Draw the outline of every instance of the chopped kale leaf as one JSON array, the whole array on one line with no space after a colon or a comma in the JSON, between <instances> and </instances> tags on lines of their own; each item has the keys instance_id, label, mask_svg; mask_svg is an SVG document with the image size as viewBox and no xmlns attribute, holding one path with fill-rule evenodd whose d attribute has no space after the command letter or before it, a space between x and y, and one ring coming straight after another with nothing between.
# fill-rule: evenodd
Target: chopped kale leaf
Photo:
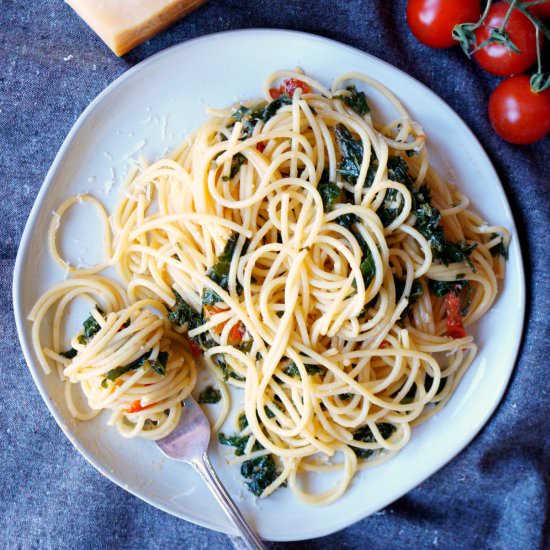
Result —
<instances>
[{"instance_id":1,"label":"chopped kale leaf","mask_svg":"<svg viewBox=\"0 0 550 550\"><path fill-rule=\"evenodd\" d=\"M508 251L502 240L501 242L494 246L490 249L492 256L500 255L504 257L506 260L508 257ZM491 239L497 238L499 235L495 233L491 234Z\"/></svg>"},{"instance_id":2,"label":"chopped kale leaf","mask_svg":"<svg viewBox=\"0 0 550 550\"><path fill-rule=\"evenodd\" d=\"M283 93L276 99L268 103L258 114L257 118L265 123L276 114L279 109L285 105L289 105L292 104L292 100L287 93Z\"/></svg>"},{"instance_id":3,"label":"chopped kale leaf","mask_svg":"<svg viewBox=\"0 0 550 550\"><path fill-rule=\"evenodd\" d=\"M411 387L405 396L401 399L400 404L409 404L413 402L416 395L417 386L414 382ZM430 375L426 374L424 382L424 388L426 392L429 392L433 383L433 379ZM442 378L438 389L436 395L441 392L444 388L446 384L447 378ZM397 391L393 396L397 395Z\"/></svg>"},{"instance_id":4,"label":"chopped kale leaf","mask_svg":"<svg viewBox=\"0 0 550 550\"><path fill-rule=\"evenodd\" d=\"M203 352L216 345L217 345L215 341L208 332L203 332L192 339L200 346ZM201 317L202 321L200 322L204 322L204 318Z\"/></svg>"},{"instance_id":5,"label":"chopped kale leaf","mask_svg":"<svg viewBox=\"0 0 550 550\"><path fill-rule=\"evenodd\" d=\"M400 404L409 404L413 402L416 395L416 384L413 383L411 387L405 396L401 399Z\"/></svg>"},{"instance_id":6,"label":"chopped kale leaf","mask_svg":"<svg viewBox=\"0 0 550 550\"><path fill-rule=\"evenodd\" d=\"M383 202L376 212L384 227L389 226L398 216L401 212L403 206L403 202L398 203L397 201L400 194L397 190L392 188L393 189L387 189L385 195Z\"/></svg>"},{"instance_id":7,"label":"chopped kale leaf","mask_svg":"<svg viewBox=\"0 0 550 550\"><path fill-rule=\"evenodd\" d=\"M245 478L248 489L257 496L260 496L265 489L278 477L279 473L276 468L275 462L271 454L248 460L242 463L240 471L242 476ZM235 448L235 455L239 456L243 455L250 436L228 436L220 432L218 439L221 444L231 446ZM253 446L252 451L264 449L257 441Z\"/></svg>"},{"instance_id":8,"label":"chopped kale leaf","mask_svg":"<svg viewBox=\"0 0 550 550\"><path fill-rule=\"evenodd\" d=\"M423 203L430 203L431 197L429 188L426 184L422 184L418 190L413 193L414 204L419 205Z\"/></svg>"},{"instance_id":9,"label":"chopped kale leaf","mask_svg":"<svg viewBox=\"0 0 550 550\"><path fill-rule=\"evenodd\" d=\"M184 326L187 322L189 331L190 330L202 324L202 320L201 315L194 310L182 297L175 289L172 289L176 298L176 304L169 310L168 318L171 322L179 326Z\"/></svg>"},{"instance_id":10,"label":"chopped kale leaf","mask_svg":"<svg viewBox=\"0 0 550 550\"><path fill-rule=\"evenodd\" d=\"M158 374L164 376L166 373L166 365L168 358L168 353L164 352L159 352L157 359L152 360L148 358L151 353L147 352L134 361L124 366L117 367L106 372L104 383L107 380L113 381L129 371L136 370L142 367L150 367Z\"/></svg>"},{"instance_id":11,"label":"chopped kale leaf","mask_svg":"<svg viewBox=\"0 0 550 550\"><path fill-rule=\"evenodd\" d=\"M428 374L426 374L424 382L424 387L426 392L429 392L433 384L433 377L432 377ZM441 378L440 381L439 386L435 394L436 395L440 393L444 388L446 384L447 380L447 378Z\"/></svg>"},{"instance_id":12,"label":"chopped kale leaf","mask_svg":"<svg viewBox=\"0 0 550 550\"><path fill-rule=\"evenodd\" d=\"M431 246L434 257L446 265L455 262L466 262L470 264L469 256L478 244L461 241L454 243L446 239L441 223L441 217L440 212L429 203L429 194L421 187L422 194L416 194L415 199L417 204L415 213L416 215L416 221L415 226L422 235L427 239ZM420 202L421 198L427 198L426 202ZM422 195L427 194L427 197Z\"/></svg>"},{"instance_id":13,"label":"chopped kale leaf","mask_svg":"<svg viewBox=\"0 0 550 550\"><path fill-rule=\"evenodd\" d=\"M218 440L221 444L234 447L235 449L235 455L242 456L246 447L248 440L250 436L227 436L223 433L221 431L218 435Z\"/></svg>"},{"instance_id":14,"label":"chopped kale leaf","mask_svg":"<svg viewBox=\"0 0 550 550\"><path fill-rule=\"evenodd\" d=\"M348 214L343 214L336 218L337 223L342 226L353 232L354 231L353 224L360 222L360 218L356 214L352 213L346 213Z\"/></svg>"},{"instance_id":15,"label":"chopped kale leaf","mask_svg":"<svg viewBox=\"0 0 550 550\"><path fill-rule=\"evenodd\" d=\"M218 403L221 399L221 392L217 389L210 385L203 390L199 395L198 402L201 403L213 404Z\"/></svg>"},{"instance_id":16,"label":"chopped kale leaf","mask_svg":"<svg viewBox=\"0 0 550 550\"><path fill-rule=\"evenodd\" d=\"M323 374L326 370L322 367L317 365L304 364L307 374L312 375L319 374ZM299 376L300 372L298 368L294 362L292 362L282 371L287 375L292 377Z\"/></svg>"},{"instance_id":17,"label":"chopped kale leaf","mask_svg":"<svg viewBox=\"0 0 550 550\"><path fill-rule=\"evenodd\" d=\"M467 280L458 279L452 282L448 281L439 281L429 280L429 287L431 292L437 297L443 297L450 292L452 292L456 295L462 295L461 308L461 312L462 316L467 315L471 302L471 297L473 289Z\"/></svg>"},{"instance_id":18,"label":"chopped kale leaf","mask_svg":"<svg viewBox=\"0 0 550 550\"><path fill-rule=\"evenodd\" d=\"M363 253L362 261L360 267L363 277L365 285L367 288L375 275L376 271L374 260L372 253L367 243L356 228L353 225L361 220L354 214L346 214L338 217L336 220L340 225L348 229L353 235L357 241Z\"/></svg>"},{"instance_id":19,"label":"chopped kale leaf","mask_svg":"<svg viewBox=\"0 0 550 550\"><path fill-rule=\"evenodd\" d=\"M158 354L157 359L153 360L149 360L150 365L153 370L158 374L162 376L166 376L166 369L168 358L168 353L164 351L160 351Z\"/></svg>"},{"instance_id":20,"label":"chopped kale leaf","mask_svg":"<svg viewBox=\"0 0 550 550\"><path fill-rule=\"evenodd\" d=\"M376 273L376 268L372 254L369 248L365 247L363 253L363 259L360 265L361 272L366 286L368 286L374 277Z\"/></svg>"},{"instance_id":21,"label":"chopped kale leaf","mask_svg":"<svg viewBox=\"0 0 550 550\"><path fill-rule=\"evenodd\" d=\"M234 232L228 240L222 253L218 256L217 261L213 266L208 269L206 275L226 291L228 290L229 278L229 273L231 262L235 249L238 238L238 234Z\"/></svg>"},{"instance_id":22,"label":"chopped kale leaf","mask_svg":"<svg viewBox=\"0 0 550 550\"><path fill-rule=\"evenodd\" d=\"M275 462L272 455L265 455L244 462L241 466L241 475L247 480L246 484L248 488L254 495L259 496L262 494L265 489L275 481L279 474L276 468Z\"/></svg>"},{"instance_id":23,"label":"chopped kale leaf","mask_svg":"<svg viewBox=\"0 0 550 550\"><path fill-rule=\"evenodd\" d=\"M372 186L377 171L379 166L379 162L376 154L374 150L371 145L371 152L370 161L364 186L368 187Z\"/></svg>"},{"instance_id":24,"label":"chopped kale leaf","mask_svg":"<svg viewBox=\"0 0 550 550\"><path fill-rule=\"evenodd\" d=\"M100 331L101 327L91 313L88 318L87 317L83 323L83 330L82 334L79 334L77 338L78 344L85 345ZM72 348L64 352L62 352L59 354L69 359L73 358L77 355L77 351ZM100 315L103 316L105 315L102 309L96 306L95 308Z\"/></svg>"},{"instance_id":25,"label":"chopped kale leaf","mask_svg":"<svg viewBox=\"0 0 550 550\"><path fill-rule=\"evenodd\" d=\"M221 354L216 356L216 361L220 367L223 374L224 380L228 380L229 377L239 381L244 381L244 378L237 374L228 364Z\"/></svg>"},{"instance_id":26,"label":"chopped kale leaf","mask_svg":"<svg viewBox=\"0 0 550 550\"><path fill-rule=\"evenodd\" d=\"M446 245L441 254L439 254L439 259L446 265L455 262L465 262L474 267L469 257L473 250L477 247L477 242L469 243L465 241L461 241L454 243L446 240Z\"/></svg>"},{"instance_id":27,"label":"chopped kale leaf","mask_svg":"<svg viewBox=\"0 0 550 550\"><path fill-rule=\"evenodd\" d=\"M336 99L340 99L354 111L361 116L368 114L370 110L365 93L357 90L356 86L352 85L345 88L351 93L348 95L344 95L336 96Z\"/></svg>"},{"instance_id":28,"label":"chopped kale leaf","mask_svg":"<svg viewBox=\"0 0 550 550\"><path fill-rule=\"evenodd\" d=\"M241 105L230 117L236 122L242 122L241 139L245 139L251 136L258 119L253 114L253 110ZM260 104L253 109L255 110L263 108L263 104ZM231 126L235 123L233 122L230 126Z\"/></svg>"},{"instance_id":29,"label":"chopped kale leaf","mask_svg":"<svg viewBox=\"0 0 550 550\"><path fill-rule=\"evenodd\" d=\"M393 181L401 183L407 187L411 192L414 188L414 183L408 171L408 166L405 160L401 157L394 155L388 156L388 178Z\"/></svg>"},{"instance_id":30,"label":"chopped kale leaf","mask_svg":"<svg viewBox=\"0 0 550 550\"><path fill-rule=\"evenodd\" d=\"M239 172L242 165L246 160L246 157L240 153L238 153L232 157L229 179L233 179Z\"/></svg>"},{"instance_id":31,"label":"chopped kale leaf","mask_svg":"<svg viewBox=\"0 0 550 550\"><path fill-rule=\"evenodd\" d=\"M354 184L359 176L363 155L363 146L361 140L355 140L349 130L342 124L338 124L335 128L336 141L340 150L341 158L338 170L342 177L347 181Z\"/></svg>"},{"instance_id":32,"label":"chopped kale leaf","mask_svg":"<svg viewBox=\"0 0 550 550\"><path fill-rule=\"evenodd\" d=\"M391 224L401 212L403 207L403 201L397 206L397 200L400 193L395 189L387 189L384 200L377 212L385 228ZM408 172L408 165L400 156L389 156L388 161L388 179L403 184L412 193L414 193L414 183Z\"/></svg>"},{"instance_id":33,"label":"chopped kale leaf","mask_svg":"<svg viewBox=\"0 0 550 550\"><path fill-rule=\"evenodd\" d=\"M232 119L237 122L242 122L245 117L245 116L251 112L251 109L248 108L243 105L241 105L231 116Z\"/></svg>"},{"instance_id":34,"label":"chopped kale leaf","mask_svg":"<svg viewBox=\"0 0 550 550\"><path fill-rule=\"evenodd\" d=\"M238 422L239 430L242 431L247 427L248 427L248 421L245 413L241 413L241 414L238 419Z\"/></svg>"},{"instance_id":35,"label":"chopped kale leaf","mask_svg":"<svg viewBox=\"0 0 550 550\"><path fill-rule=\"evenodd\" d=\"M409 302L407 306L403 312L401 316L401 320L405 319L409 312L411 307L416 303L423 293L422 284L417 280L413 280L410 294L407 298ZM394 276L394 280L396 289L396 300L400 299L404 291L405 285L405 281Z\"/></svg>"},{"instance_id":36,"label":"chopped kale leaf","mask_svg":"<svg viewBox=\"0 0 550 550\"><path fill-rule=\"evenodd\" d=\"M276 99L266 104L262 102L251 109L241 105L230 117L236 122L242 122L243 126L242 125L241 139L245 139L249 137L253 134L254 128L258 121L266 122L276 114L281 107L292 103L291 99L285 92Z\"/></svg>"},{"instance_id":37,"label":"chopped kale leaf","mask_svg":"<svg viewBox=\"0 0 550 550\"><path fill-rule=\"evenodd\" d=\"M93 338L96 334L100 331L101 327L94 317L90 313L90 316L84 321L83 326L84 330L83 335L86 340L86 342ZM104 313L100 308L96 307L96 309L103 317Z\"/></svg>"},{"instance_id":38,"label":"chopped kale leaf","mask_svg":"<svg viewBox=\"0 0 550 550\"><path fill-rule=\"evenodd\" d=\"M469 284L466 280L444 281L429 280L428 282L430 290L436 297L442 297L451 292L457 294L461 292L463 288L469 286Z\"/></svg>"},{"instance_id":39,"label":"chopped kale leaf","mask_svg":"<svg viewBox=\"0 0 550 550\"><path fill-rule=\"evenodd\" d=\"M60 353L60 355L68 359L72 359L77 355L78 351L71 347L69 350L65 351Z\"/></svg>"},{"instance_id":40,"label":"chopped kale leaf","mask_svg":"<svg viewBox=\"0 0 550 550\"><path fill-rule=\"evenodd\" d=\"M252 340L245 340L236 346L239 350L245 353L247 353L251 350L253 342Z\"/></svg>"},{"instance_id":41,"label":"chopped kale leaf","mask_svg":"<svg viewBox=\"0 0 550 550\"><path fill-rule=\"evenodd\" d=\"M409 296L409 304L413 304L418 301L418 299L422 296L423 292L423 288L421 283L417 280L414 280L411 288L411 292Z\"/></svg>"},{"instance_id":42,"label":"chopped kale leaf","mask_svg":"<svg viewBox=\"0 0 550 550\"><path fill-rule=\"evenodd\" d=\"M353 436L355 441L361 441L367 443L372 443L376 441L374 434L368 425L367 426L363 426L354 432ZM385 439L389 439L396 429L395 426L389 423L378 423L376 424L381 436ZM367 449L352 447L353 450L359 458L367 458L375 452L371 449Z\"/></svg>"},{"instance_id":43,"label":"chopped kale leaf","mask_svg":"<svg viewBox=\"0 0 550 550\"><path fill-rule=\"evenodd\" d=\"M222 301L221 297L213 290L205 287L203 290L202 297L202 303L205 305L209 305L218 303Z\"/></svg>"},{"instance_id":44,"label":"chopped kale leaf","mask_svg":"<svg viewBox=\"0 0 550 550\"><path fill-rule=\"evenodd\" d=\"M434 252L439 253L443 251L445 244L445 237L440 222L441 217L439 211L431 206L427 201L417 206L416 213L416 227L420 232L430 243Z\"/></svg>"},{"instance_id":45,"label":"chopped kale leaf","mask_svg":"<svg viewBox=\"0 0 550 550\"><path fill-rule=\"evenodd\" d=\"M317 189L322 199L324 211L327 212L332 211L335 200L341 195L341 189L334 183L329 181L324 172L323 175L317 186Z\"/></svg>"}]
</instances>

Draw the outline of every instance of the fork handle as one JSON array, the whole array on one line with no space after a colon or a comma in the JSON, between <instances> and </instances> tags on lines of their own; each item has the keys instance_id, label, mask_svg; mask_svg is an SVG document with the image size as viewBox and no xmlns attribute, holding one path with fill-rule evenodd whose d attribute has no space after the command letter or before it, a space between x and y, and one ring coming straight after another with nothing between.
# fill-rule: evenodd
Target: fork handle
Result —
<instances>
[{"instance_id":1,"label":"fork handle","mask_svg":"<svg viewBox=\"0 0 550 550\"><path fill-rule=\"evenodd\" d=\"M210 461L206 452L201 457L196 459L192 462L193 466L198 472L209 488L219 503L238 530L241 536L248 547L253 550L267 550L259 537L249 525L219 479Z\"/></svg>"}]
</instances>

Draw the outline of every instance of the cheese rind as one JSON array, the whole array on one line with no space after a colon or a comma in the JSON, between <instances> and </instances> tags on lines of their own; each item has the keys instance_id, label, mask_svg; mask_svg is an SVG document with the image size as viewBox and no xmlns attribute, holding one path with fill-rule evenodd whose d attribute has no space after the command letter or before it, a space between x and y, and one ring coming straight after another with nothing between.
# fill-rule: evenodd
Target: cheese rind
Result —
<instances>
[{"instance_id":1,"label":"cheese rind","mask_svg":"<svg viewBox=\"0 0 550 550\"><path fill-rule=\"evenodd\" d=\"M117 56L123 55L138 45L147 40L189 13L206 1L204 0L65 0L76 12L101 38Z\"/></svg>"}]
</instances>

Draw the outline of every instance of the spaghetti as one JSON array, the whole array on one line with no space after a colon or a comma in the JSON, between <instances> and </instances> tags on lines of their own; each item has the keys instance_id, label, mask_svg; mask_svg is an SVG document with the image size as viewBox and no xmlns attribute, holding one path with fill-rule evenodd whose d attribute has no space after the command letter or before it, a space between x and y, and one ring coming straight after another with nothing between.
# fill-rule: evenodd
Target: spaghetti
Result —
<instances>
[{"instance_id":1,"label":"spaghetti","mask_svg":"<svg viewBox=\"0 0 550 550\"><path fill-rule=\"evenodd\" d=\"M195 388L199 364L206 365L219 386L224 406L213 429L218 430L232 409L238 422L236 436L219 435L221 443L233 445L243 474L253 492L265 497L286 482L303 501L322 505L341 497L357 470L386 460L410 441L411 429L447 402L476 353L476 343L466 332L494 303L510 234L504 227L490 226L469 208L469 201L455 186L442 180L429 164L422 127L413 122L397 98L376 81L360 73L343 74L329 89L300 72L282 71L269 75L264 99L210 112L210 119L169 156L131 173L111 217L92 196L82 197L98 208L108 229L105 261L82 270L69 265L57 251L56 236L63 212L76 201L72 197L60 206L50 228L50 242L55 259L74 276L58 284L38 300L31 313L35 351L46 372L56 367L65 383L69 409L76 418L86 419L107 408L111 413L110 421L125 437L163 438L178 424L184 399ZM68 305L82 296L93 303L92 313L64 353L63 323ZM300 485L299 472L340 470L340 479L332 489L320 494L309 493ZM378 89L396 110L396 120L386 124L373 118L366 95L351 82ZM243 389L243 407L231 407L227 384ZM91 410L81 411L70 393L79 384ZM119 282L99 274L107 265L116 267ZM51 342L43 344L45 320L51 324Z\"/></svg>"}]
</instances>

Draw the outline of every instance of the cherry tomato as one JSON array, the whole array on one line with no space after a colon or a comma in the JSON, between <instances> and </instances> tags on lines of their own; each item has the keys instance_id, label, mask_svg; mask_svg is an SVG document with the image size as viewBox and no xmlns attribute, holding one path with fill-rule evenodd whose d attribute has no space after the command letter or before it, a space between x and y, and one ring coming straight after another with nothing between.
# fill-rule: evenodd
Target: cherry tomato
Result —
<instances>
[{"instance_id":1,"label":"cherry tomato","mask_svg":"<svg viewBox=\"0 0 550 550\"><path fill-rule=\"evenodd\" d=\"M505 44L497 43L491 43L474 53L474 57L480 66L490 73L501 76L507 76L521 73L530 67L536 60L536 32L533 24L526 16L517 9L513 9L504 29L509 38L519 48L520 54L512 50ZM478 45L490 37L491 29L499 29L501 26L510 6L507 2L498 2L491 7L484 24L474 31Z\"/></svg>"},{"instance_id":2,"label":"cherry tomato","mask_svg":"<svg viewBox=\"0 0 550 550\"><path fill-rule=\"evenodd\" d=\"M435 48L447 48L457 44L452 37L452 31L455 25L467 22L474 22L478 20L480 15L480 0L408 0L406 13L408 25L416 38L425 45Z\"/></svg>"},{"instance_id":3,"label":"cherry tomato","mask_svg":"<svg viewBox=\"0 0 550 550\"><path fill-rule=\"evenodd\" d=\"M539 4L538 4L527 7L527 10L534 15L542 19L550 18L550 0Z\"/></svg>"},{"instance_id":4,"label":"cherry tomato","mask_svg":"<svg viewBox=\"0 0 550 550\"><path fill-rule=\"evenodd\" d=\"M537 93L532 92L530 88L530 78L526 75L519 75L509 78L500 83L490 97L488 109L490 122L498 135L507 141L516 144L524 144L531 143L546 136L550 131L550 89Z\"/></svg>"},{"instance_id":5,"label":"cherry tomato","mask_svg":"<svg viewBox=\"0 0 550 550\"><path fill-rule=\"evenodd\" d=\"M272 99L277 99L282 93L287 93L291 99L296 89L300 88L303 93L310 93L311 90L308 84L300 80L292 78L288 78L290 79L285 79L278 89L271 87L269 91Z\"/></svg>"}]
</instances>

